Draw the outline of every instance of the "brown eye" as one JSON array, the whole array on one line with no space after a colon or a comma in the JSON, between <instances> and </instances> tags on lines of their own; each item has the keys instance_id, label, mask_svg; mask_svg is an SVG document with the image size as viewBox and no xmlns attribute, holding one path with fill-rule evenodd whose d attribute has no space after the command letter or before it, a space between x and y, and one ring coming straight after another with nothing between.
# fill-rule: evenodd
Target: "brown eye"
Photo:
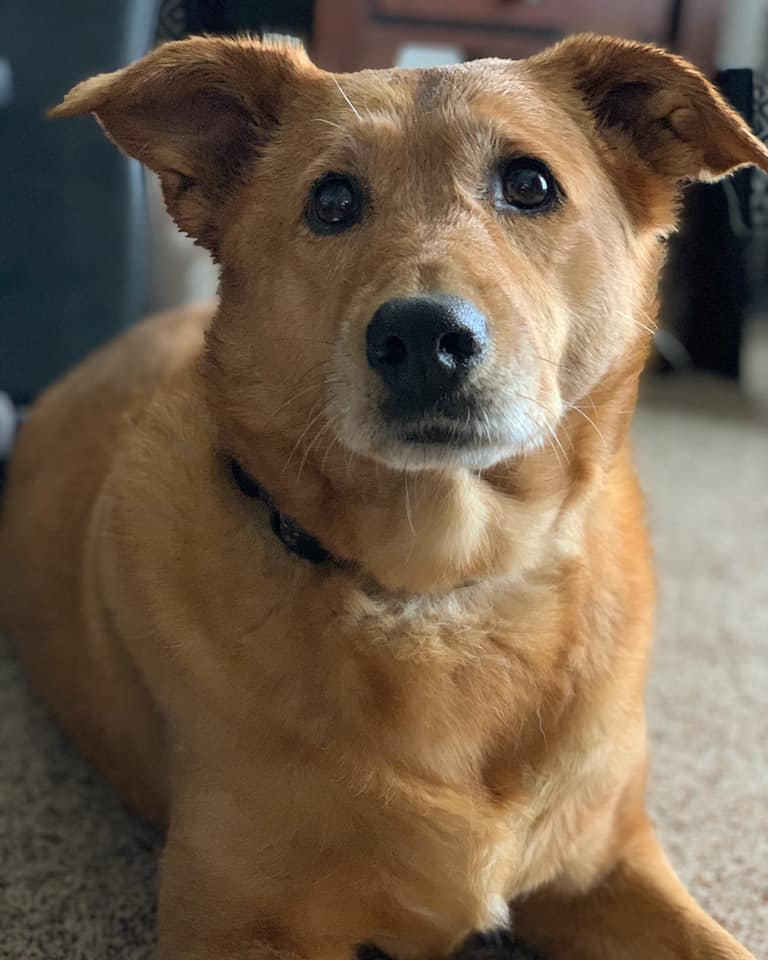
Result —
<instances>
[{"instance_id":1,"label":"brown eye","mask_svg":"<svg viewBox=\"0 0 768 960\"><path fill-rule=\"evenodd\" d=\"M314 184L310 193L307 215L308 224L317 233L323 234L340 232L350 227L359 221L361 213L361 194L359 186L353 178L345 175L332 173L326 175Z\"/></svg>"},{"instance_id":2,"label":"brown eye","mask_svg":"<svg viewBox=\"0 0 768 960\"><path fill-rule=\"evenodd\" d=\"M501 198L504 205L526 212L537 212L550 208L557 198L557 187L551 171L540 161L527 157L517 157L507 162L501 170Z\"/></svg>"}]
</instances>

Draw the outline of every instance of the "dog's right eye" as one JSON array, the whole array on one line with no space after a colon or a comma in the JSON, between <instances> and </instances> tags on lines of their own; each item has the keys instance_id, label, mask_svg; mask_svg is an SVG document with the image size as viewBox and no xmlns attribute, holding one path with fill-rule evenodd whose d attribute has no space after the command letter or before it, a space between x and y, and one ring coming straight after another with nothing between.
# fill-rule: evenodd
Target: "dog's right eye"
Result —
<instances>
[{"instance_id":1,"label":"dog's right eye","mask_svg":"<svg viewBox=\"0 0 768 960\"><path fill-rule=\"evenodd\" d=\"M360 221L362 205L360 186L351 176L330 172L313 184L310 194L307 212L307 220L310 227L316 233L325 234L342 232Z\"/></svg>"}]
</instances>

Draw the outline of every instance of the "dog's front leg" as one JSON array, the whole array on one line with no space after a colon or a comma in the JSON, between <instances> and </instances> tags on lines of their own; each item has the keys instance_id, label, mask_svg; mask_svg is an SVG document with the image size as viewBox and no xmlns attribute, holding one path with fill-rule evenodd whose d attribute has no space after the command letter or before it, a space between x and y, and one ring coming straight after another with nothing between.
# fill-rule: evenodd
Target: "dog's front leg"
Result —
<instances>
[{"instance_id":1,"label":"dog's front leg","mask_svg":"<svg viewBox=\"0 0 768 960\"><path fill-rule=\"evenodd\" d=\"M618 862L608 875L589 892L576 896L545 890L515 907L516 930L537 945L553 960L738 960L754 960L753 956L701 909L676 876L650 826L644 825L628 844Z\"/></svg>"},{"instance_id":2,"label":"dog's front leg","mask_svg":"<svg viewBox=\"0 0 768 960\"><path fill-rule=\"evenodd\" d=\"M157 960L354 960L354 946L344 941L311 942L298 930L290 930L276 918L274 908L265 903L264 890L259 888L256 870L250 878L237 869L237 851L220 850L216 859L201 854L201 846L187 838L181 838L171 829L161 863L159 888ZM286 894L285 910L286 916L294 906ZM296 893L301 889L297 878ZM228 862L231 870L222 869Z\"/></svg>"}]
</instances>

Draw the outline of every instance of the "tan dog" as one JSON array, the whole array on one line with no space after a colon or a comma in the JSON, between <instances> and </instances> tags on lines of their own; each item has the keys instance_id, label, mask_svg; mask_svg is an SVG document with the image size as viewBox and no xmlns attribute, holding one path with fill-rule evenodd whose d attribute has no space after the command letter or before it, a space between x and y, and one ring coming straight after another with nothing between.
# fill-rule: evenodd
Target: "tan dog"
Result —
<instances>
[{"instance_id":1,"label":"tan dog","mask_svg":"<svg viewBox=\"0 0 768 960\"><path fill-rule=\"evenodd\" d=\"M695 68L652 47L590 36L572 39L526 62L485 61L435 70L368 72L336 78L313 67L300 50L246 40L200 39L166 45L130 68L79 84L54 114L94 113L118 145L161 175L169 211L221 264L220 308L155 317L98 353L45 393L24 430L12 467L2 530L2 616L44 694L87 754L141 811L169 822L160 882L159 955L164 960L350 960L357 945L371 944L400 960L447 957L476 931L513 930L551 960L744 960L750 955L698 907L673 875L644 812L646 753L643 699L654 592L641 503L626 438L654 316L657 275L684 179L717 178L746 163L768 168L768 153ZM471 941L488 956L517 956L511 934Z\"/></svg>"}]
</instances>

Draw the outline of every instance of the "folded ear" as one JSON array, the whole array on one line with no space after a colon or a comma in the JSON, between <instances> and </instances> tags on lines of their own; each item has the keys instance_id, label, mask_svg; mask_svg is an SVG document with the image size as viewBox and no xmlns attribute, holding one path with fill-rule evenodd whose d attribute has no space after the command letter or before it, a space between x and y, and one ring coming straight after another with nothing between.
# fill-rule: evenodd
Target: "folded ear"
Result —
<instances>
[{"instance_id":1,"label":"folded ear","mask_svg":"<svg viewBox=\"0 0 768 960\"><path fill-rule=\"evenodd\" d=\"M219 242L218 212L231 189L241 180L277 125L283 105L301 78L315 69L302 50L289 44L271 45L244 38L196 38L163 45L138 62L117 72L99 75L78 84L49 115L62 118L93 112L112 140L125 152L159 174L167 208L179 227L216 255Z\"/></svg>"},{"instance_id":2,"label":"folded ear","mask_svg":"<svg viewBox=\"0 0 768 960\"><path fill-rule=\"evenodd\" d=\"M754 164L768 171L768 149L753 135L744 121L697 69L685 60L651 45L595 35L579 35L566 40L533 60L534 64L554 83L566 81L577 90L596 122L599 131L611 148L629 151L658 175L675 180L714 180L743 165Z\"/></svg>"}]
</instances>

